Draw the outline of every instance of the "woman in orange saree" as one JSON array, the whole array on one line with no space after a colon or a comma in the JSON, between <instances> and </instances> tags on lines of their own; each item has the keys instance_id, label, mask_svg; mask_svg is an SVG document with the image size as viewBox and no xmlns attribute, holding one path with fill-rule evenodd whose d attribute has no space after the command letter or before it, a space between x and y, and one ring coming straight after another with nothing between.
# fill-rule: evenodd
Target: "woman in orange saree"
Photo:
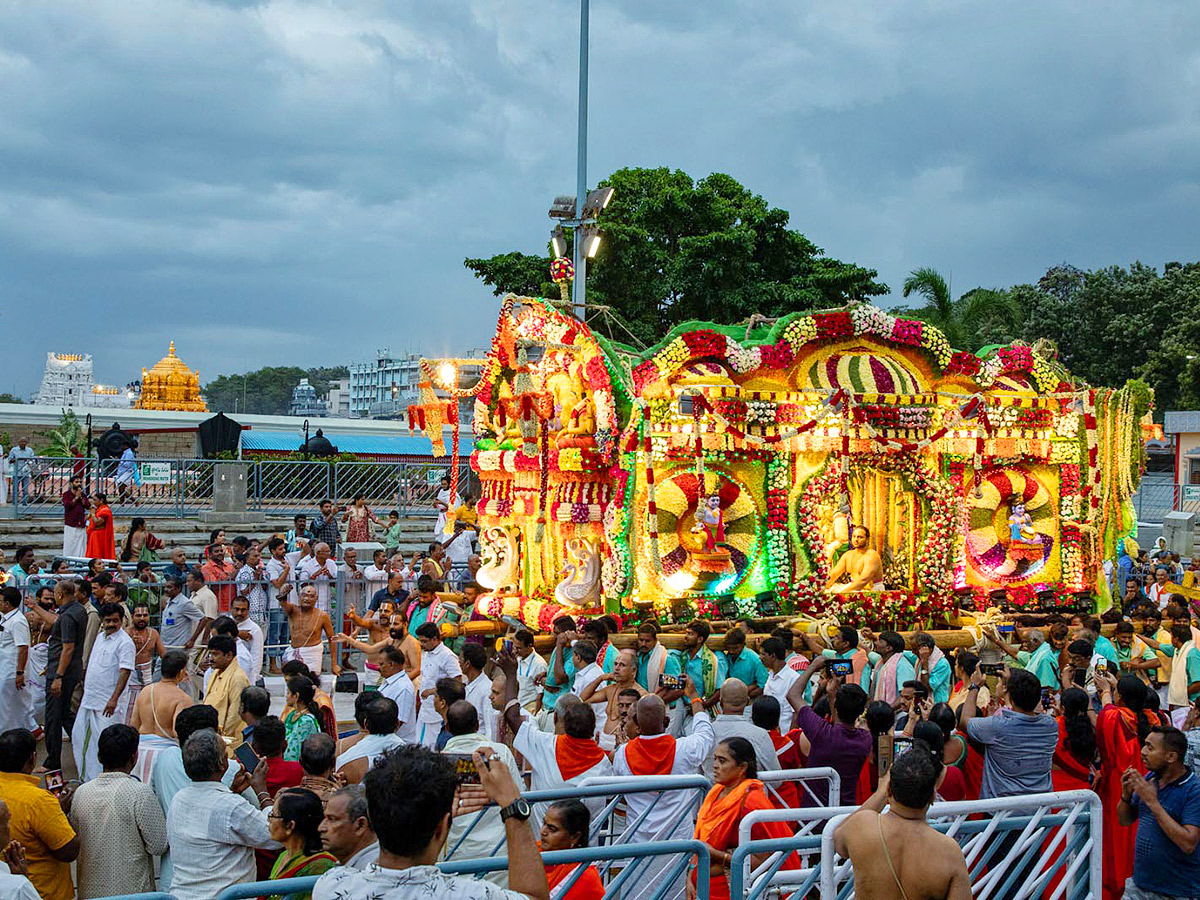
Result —
<instances>
[{"instance_id":1,"label":"woman in orange saree","mask_svg":"<svg viewBox=\"0 0 1200 900\"><path fill-rule=\"evenodd\" d=\"M1096 685L1101 697L1102 707L1096 722L1096 736L1100 760L1100 775L1096 785L1103 807L1103 900L1121 900L1126 881L1132 873L1136 825L1125 826L1120 824L1117 814L1122 792L1121 777L1129 767L1144 775L1145 771L1141 756L1142 745L1151 725L1144 711L1147 687L1134 674L1121 676L1119 681L1108 675L1095 675Z\"/></svg>"},{"instance_id":2,"label":"woman in orange saree","mask_svg":"<svg viewBox=\"0 0 1200 900\"><path fill-rule=\"evenodd\" d=\"M762 782L757 779L756 755L753 746L745 738L733 737L719 742L713 752L713 779L715 783L703 802L697 817L695 837L710 846L709 900L730 900L728 872L733 853L737 846L739 826L744 816L755 810L776 809L767 796ZM792 829L786 822L767 822L753 826L752 837L756 839L791 837ZM694 898L697 873L694 869L688 881L688 896ZM794 853L784 864L784 868L793 868L799 865Z\"/></svg>"},{"instance_id":3,"label":"woman in orange saree","mask_svg":"<svg viewBox=\"0 0 1200 900\"><path fill-rule=\"evenodd\" d=\"M543 852L574 849L588 846L590 826L590 811L580 800L562 800L554 803L547 809L540 834L539 849ZM595 867L581 864L566 863L545 866L546 874L552 900L603 900L605 888ZM580 868L584 869L574 883L563 891L560 887Z\"/></svg>"},{"instance_id":4,"label":"woman in orange saree","mask_svg":"<svg viewBox=\"0 0 1200 900\"><path fill-rule=\"evenodd\" d=\"M1096 731L1090 716L1091 701L1086 692L1078 688L1069 688L1061 693L1061 713L1058 717L1059 741L1053 758L1052 785L1055 792L1078 790L1090 790L1092 786L1093 768L1096 756ZM1062 878L1061 870L1051 880L1044 893L1046 900L1052 897ZM1051 866L1062 853L1063 841L1050 861ZM1047 852L1055 836L1051 836L1044 841L1043 851Z\"/></svg>"},{"instance_id":5,"label":"woman in orange saree","mask_svg":"<svg viewBox=\"0 0 1200 900\"><path fill-rule=\"evenodd\" d=\"M116 560L116 555L113 516L105 494L98 492L91 496L90 500L92 511L87 530L86 554L88 558L98 558L104 560Z\"/></svg>"}]
</instances>

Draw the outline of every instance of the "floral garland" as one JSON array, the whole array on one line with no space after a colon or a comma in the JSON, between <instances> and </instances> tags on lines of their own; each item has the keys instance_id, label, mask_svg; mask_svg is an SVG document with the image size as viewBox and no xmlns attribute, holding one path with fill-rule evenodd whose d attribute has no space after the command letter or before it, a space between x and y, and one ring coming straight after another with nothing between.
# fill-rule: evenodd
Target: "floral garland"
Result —
<instances>
[{"instance_id":1,"label":"floral garland","mask_svg":"<svg viewBox=\"0 0 1200 900\"><path fill-rule=\"evenodd\" d=\"M788 502L791 462L790 456L783 454L774 454L768 458L766 473L766 525L765 540L768 569L768 582L776 587L776 591L785 591L791 580L791 558L788 539Z\"/></svg>"},{"instance_id":2,"label":"floral garland","mask_svg":"<svg viewBox=\"0 0 1200 900\"><path fill-rule=\"evenodd\" d=\"M960 531L955 527L957 515L953 489L927 469L917 456L905 455L864 454L852 458L849 469L868 468L898 473L912 489L930 503L931 511L925 529L925 537L915 562L917 580L928 600L935 604L947 601L952 587L952 540ZM796 528L809 562L809 571L806 577L794 583L792 589L798 604L811 609L824 609L832 602L825 590L828 579L828 567L821 549L823 537L819 530L817 503L843 491L844 478L841 463L831 456L824 469L813 476L806 485L797 505ZM842 604L847 595L840 595L836 602Z\"/></svg>"},{"instance_id":3,"label":"floral garland","mask_svg":"<svg viewBox=\"0 0 1200 900\"><path fill-rule=\"evenodd\" d=\"M785 322L780 340L773 344L746 346L731 337L710 329L699 329L677 335L631 372L635 395L645 395L650 385L664 382L684 366L700 358L723 360L734 373L747 374L764 368L777 369L789 367L807 343L855 337L873 337L884 341L924 350L944 373L969 375L983 387L989 387L1003 374L1030 373L1040 390L1046 392L1056 389L1062 382L1054 366L1027 346L1018 344L1000 348L982 360L972 354L954 351L943 333L928 323L897 317L869 304L858 304L847 310L837 310L797 316Z\"/></svg>"}]
</instances>

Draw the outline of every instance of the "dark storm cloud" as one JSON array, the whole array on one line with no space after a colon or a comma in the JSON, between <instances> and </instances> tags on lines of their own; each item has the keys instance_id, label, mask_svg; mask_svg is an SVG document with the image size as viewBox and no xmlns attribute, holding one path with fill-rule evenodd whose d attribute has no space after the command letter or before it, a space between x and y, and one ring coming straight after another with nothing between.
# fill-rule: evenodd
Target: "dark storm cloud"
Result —
<instances>
[{"instance_id":1,"label":"dark storm cloud","mask_svg":"<svg viewBox=\"0 0 1200 900\"><path fill-rule=\"evenodd\" d=\"M487 345L497 302L461 268L461 257L537 247L545 240L547 200L574 187L576 5L568 0L447 2L63 2L0 7L0 276L7 350L0 389L33 390L47 349L93 352L101 378L123 382L160 356L170 338L205 377L268 364L329 364L365 359L379 346L437 354ZM1065 260L1084 266L1195 257L1200 191L1200 61L1195 42L1200 13L1189 4L795 3L593 0L591 180L623 165L667 165L698 175L725 170L792 214L794 225L833 255L877 268L894 290L913 266L932 265L953 276L954 290L1035 280L1047 266Z\"/></svg>"}]
</instances>

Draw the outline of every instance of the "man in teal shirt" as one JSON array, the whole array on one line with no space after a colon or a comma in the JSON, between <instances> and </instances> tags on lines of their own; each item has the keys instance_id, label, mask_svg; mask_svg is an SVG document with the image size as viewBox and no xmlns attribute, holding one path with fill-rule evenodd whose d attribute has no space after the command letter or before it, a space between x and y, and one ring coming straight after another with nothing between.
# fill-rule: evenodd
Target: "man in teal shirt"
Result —
<instances>
[{"instance_id":1,"label":"man in teal shirt","mask_svg":"<svg viewBox=\"0 0 1200 900\"><path fill-rule=\"evenodd\" d=\"M571 616L562 616L554 620L553 627L556 638L556 643L549 660L543 683L543 712L552 713L559 698L569 692L575 678L576 670L570 650L571 641L576 640L575 623Z\"/></svg>"},{"instance_id":2,"label":"man in teal shirt","mask_svg":"<svg viewBox=\"0 0 1200 900\"><path fill-rule=\"evenodd\" d=\"M678 654L682 673L690 677L701 695L706 709L711 708L719 699L719 689L726 678L726 661L723 654L716 654L705 645L712 631L707 621L697 619L687 624L684 633L684 647ZM683 695L682 691L670 692L672 701Z\"/></svg>"},{"instance_id":3,"label":"man in teal shirt","mask_svg":"<svg viewBox=\"0 0 1200 900\"><path fill-rule=\"evenodd\" d=\"M1175 680L1174 674L1180 664L1179 655L1186 648L1183 662L1186 667L1186 688L1188 704L1200 699L1200 651L1194 643L1190 625L1182 622L1172 625L1170 645L1163 644L1143 634L1142 639L1164 655L1175 658L1172 665L1172 684ZM1169 686L1168 693L1168 702L1172 710L1188 705L1182 702L1182 696L1174 697Z\"/></svg>"},{"instance_id":4,"label":"man in teal shirt","mask_svg":"<svg viewBox=\"0 0 1200 900\"><path fill-rule=\"evenodd\" d=\"M657 636L659 632L657 625L650 622L644 622L638 627L637 644L637 670L636 681L643 689L656 693L659 689L658 677L662 675L676 676L680 675L680 666L678 657L668 651L658 640Z\"/></svg>"},{"instance_id":5,"label":"man in teal shirt","mask_svg":"<svg viewBox=\"0 0 1200 900\"><path fill-rule=\"evenodd\" d=\"M726 665L726 677L739 679L747 686L749 698L760 696L766 685L769 673L757 653L745 647L745 633L740 627L733 627L726 633L724 654ZM718 684L723 684L725 679L720 679Z\"/></svg>"}]
</instances>

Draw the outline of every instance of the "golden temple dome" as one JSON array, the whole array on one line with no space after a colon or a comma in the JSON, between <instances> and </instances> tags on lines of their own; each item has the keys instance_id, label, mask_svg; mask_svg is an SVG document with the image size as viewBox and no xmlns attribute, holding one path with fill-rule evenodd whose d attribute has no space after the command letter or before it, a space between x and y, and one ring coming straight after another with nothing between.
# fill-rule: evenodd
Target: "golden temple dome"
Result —
<instances>
[{"instance_id":1,"label":"golden temple dome","mask_svg":"<svg viewBox=\"0 0 1200 900\"><path fill-rule=\"evenodd\" d=\"M199 373L193 371L175 355L175 345L171 340L167 355L161 359L151 368L142 370L142 391L135 408L149 409L206 412L208 407L200 394Z\"/></svg>"}]
</instances>

